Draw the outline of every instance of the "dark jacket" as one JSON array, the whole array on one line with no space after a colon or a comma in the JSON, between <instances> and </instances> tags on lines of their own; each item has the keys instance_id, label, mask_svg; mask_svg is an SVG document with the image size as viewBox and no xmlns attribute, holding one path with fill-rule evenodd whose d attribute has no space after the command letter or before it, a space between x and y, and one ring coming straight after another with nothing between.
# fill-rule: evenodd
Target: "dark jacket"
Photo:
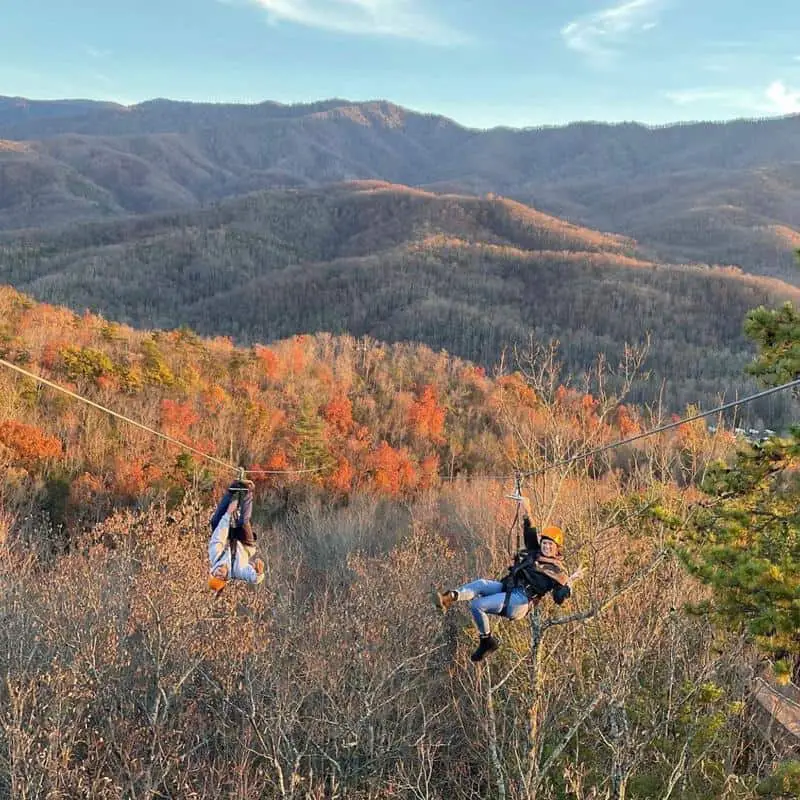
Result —
<instances>
[{"instance_id":1,"label":"dark jacket","mask_svg":"<svg viewBox=\"0 0 800 800\"><path fill-rule=\"evenodd\" d=\"M571 594L567 572L560 557L547 558L542 555L540 540L537 529L532 525L530 520L526 515L523 520L523 534L525 547L516 554L507 574L501 580L506 591L516 588L522 588L531 600L545 596L548 592L552 592L554 601L560 606Z\"/></svg>"}]
</instances>

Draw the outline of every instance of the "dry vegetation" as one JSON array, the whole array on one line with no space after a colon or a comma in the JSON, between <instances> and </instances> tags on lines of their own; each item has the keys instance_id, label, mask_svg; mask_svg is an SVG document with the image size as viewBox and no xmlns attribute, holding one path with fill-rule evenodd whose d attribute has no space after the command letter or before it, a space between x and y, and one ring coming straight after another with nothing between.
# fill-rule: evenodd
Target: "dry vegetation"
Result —
<instances>
[{"instance_id":1,"label":"dry vegetation","mask_svg":"<svg viewBox=\"0 0 800 800\"><path fill-rule=\"evenodd\" d=\"M325 468L317 476L272 476L257 487L257 522L268 578L259 590L233 586L214 602L205 587L205 548L215 477L173 450L28 381L2 372L0 534L0 798L476 798L719 798L751 800L775 757L750 724L747 688L754 657L737 638L722 635L683 606L705 594L669 555L657 506L680 518L700 495L694 487L710 459L728 452L732 439L695 423L579 468L554 470L528 483L539 523L558 520L568 533L568 563L589 568L570 605L557 610L548 600L528 623L500 623L505 646L480 670L467 661L475 635L463 606L443 618L429 603L429 588L502 572L514 540L507 482L478 477L536 468L634 431L651 421L623 403L643 354L631 351L618 370L622 394L606 392L607 367L598 364L594 395L564 386L551 349L519 352L516 372L489 379L479 368L418 347L390 347L322 336L291 340L271 348L235 349L228 340L203 341L187 331L155 335L39 305L7 289L2 295L6 357L65 382L101 402L250 465L281 456L286 468L317 462ZM426 457L440 465L425 476Z\"/></svg>"}]
</instances>

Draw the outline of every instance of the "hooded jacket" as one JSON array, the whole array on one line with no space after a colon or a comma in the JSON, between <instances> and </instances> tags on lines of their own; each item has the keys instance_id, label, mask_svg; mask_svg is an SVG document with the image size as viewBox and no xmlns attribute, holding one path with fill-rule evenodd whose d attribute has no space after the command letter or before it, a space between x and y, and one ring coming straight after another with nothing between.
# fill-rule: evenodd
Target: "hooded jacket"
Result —
<instances>
[{"instance_id":1,"label":"hooded jacket","mask_svg":"<svg viewBox=\"0 0 800 800\"><path fill-rule=\"evenodd\" d=\"M560 554L555 557L545 557L541 551L541 542L537 530L526 515L523 519L523 532L525 547L516 554L507 574L501 581L506 591L521 587L531 601L552 591L554 601L560 606L572 593L568 582L569 577Z\"/></svg>"}]
</instances>

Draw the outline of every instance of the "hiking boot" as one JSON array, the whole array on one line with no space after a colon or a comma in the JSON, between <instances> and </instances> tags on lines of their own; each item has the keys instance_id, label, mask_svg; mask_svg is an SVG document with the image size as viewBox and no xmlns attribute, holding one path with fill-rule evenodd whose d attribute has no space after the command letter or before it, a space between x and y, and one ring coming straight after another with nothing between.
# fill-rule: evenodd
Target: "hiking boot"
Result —
<instances>
[{"instance_id":1,"label":"hiking boot","mask_svg":"<svg viewBox=\"0 0 800 800\"><path fill-rule=\"evenodd\" d=\"M490 634L487 635L481 635L479 641L479 647L470 655L471 661L476 662L476 663L482 661L485 655L498 649L501 641Z\"/></svg>"},{"instance_id":2,"label":"hiking boot","mask_svg":"<svg viewBox=\"0 0 800 800\"><path fill-rule=\"evenodd\" d=\"M439 592L438 590L434 590L434 600L439 608L443 613L447 611L451 605L457 601L457 593L451 590L443 592Z\"/></svg>"}]
</instances>

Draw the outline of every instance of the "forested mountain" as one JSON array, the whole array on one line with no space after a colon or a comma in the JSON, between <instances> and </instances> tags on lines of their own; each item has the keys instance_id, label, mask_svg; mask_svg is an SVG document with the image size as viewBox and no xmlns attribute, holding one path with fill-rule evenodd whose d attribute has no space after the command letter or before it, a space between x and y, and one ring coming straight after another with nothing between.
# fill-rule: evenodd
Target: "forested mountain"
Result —
<instances>
[{"instance_id":1,"label":"forested mountain","mask_svg":"<svg viewBox=\"0 0 800 800\"><path fill-rule=\"evenodd\" d=\"M470 130L442 117L418 114L385 102L353 103L341 99L291 107L269 102L251 106L196 104L157 100L129 107L105 103L67 102L47 103L0 97L0 199L0 228L34 227L165 210L193 208L219 198L263 188L311 186L351 179L377 179L438 190L475 193L498 192L578 223L635 237L653 258L741 265L749 271L793 279L791 254L800 232L800 118L678 125L654 129L635 124L614 125L579 123L560 128Z\"/></svg>"},{"instance_id":2,"label":"forested mountain","mask_svg":"<svg viewBox=\"0 0 800 800\"><path fill-rule=\"evenodd\" d=\"M637 384L633 397L637 401L661 399L676 412L689 403L713 404L719 396L755 386L741 377L751 351L742 334L743 315L752 307L800 298L800 291L777 280L749 276L738 270L658 265L643 258L631 240L581 228L505 199L434 194L385 184L364 182L320 189L263 192L225 202L206 210L79 226L65 232L13 237L0 246L0 280L46 301L99 312L111 319L143 327L190 327L204 334L228 334L243 342L266 342L296 334L325 331L395 341L421 341L493 368L505 348L527 342L532 333L541 341L558 338L568 370L580 376L601 353L614 365L622 359L626 344L638 344L651 337L648 365L654 378ZM780 398L759 409L763 418L779 424L785 412Z\"/></svg>"}]
</instances>

